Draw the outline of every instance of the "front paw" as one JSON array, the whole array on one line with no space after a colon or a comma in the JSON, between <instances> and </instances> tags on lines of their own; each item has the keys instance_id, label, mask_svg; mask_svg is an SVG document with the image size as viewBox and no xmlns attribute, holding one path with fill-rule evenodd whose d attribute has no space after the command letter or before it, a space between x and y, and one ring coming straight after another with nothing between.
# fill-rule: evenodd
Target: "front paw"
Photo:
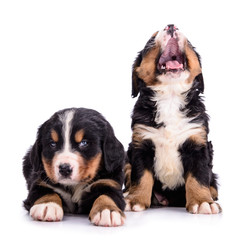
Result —
<instances>
[{"instance_id":1,"label":"front paw","mask_svg":"<svg viewBox=\"0 0 240 240\"><path fill-rule=\"evenodd\" d=\"M33 205L31 209L30 210L30 216L35 220L52 222L57 221L61 221L64 215L63 210L61 206L53 202L47 202L49 203L44 203Z\"/></svg>"},{"instance_id":2,"label":"front paw","mask_svg":"<svg viewBox=\"0 0 240 240\"><path fill-rule=\"evenodd\" d=\"M97 226L114 227L123 225L125 221L125 218L122 212L114 211L109 210L111 209L105 209L103 210L98 212L92 216L91 216L90 220L93 224Z\"/></svg>"},{"instance_id":3,"label":"front paw","mask_svg":"<svg viewBox=\"0 0 240 240\"><path fill-rule=\"evenodd\" d=\"M217 197L217 192L216 190L214 191L208 187L201 184L196 178L191 175L193 174L189 174L187 177L186 182L186 208L190 213L197 214L217 214L221 212L221 208L219 204L215 202L214 203L213 197Z\"/></svg>"},{"instance_id":4,"label":"front paw","mask_svg":"<svg viewBox=\"0 0 240 240\"><path fill-rule=\"evenodd\" d=\"M125 211L133 211L137 212L142 211L150 207L151 202L149 198L148 197L134 194L130 194L125 197L126 208L125 206Z\"/></svg>"},{"instance_id":5,"label":"front paw","mask_svg":"<svg viewBox=\"0 0 240 240\"><path fill-rule=\"evenodd\" d=\"M125 220L125 216L123 212L119 209L113 200L109 197L105 195L102 195L96 199L93 205L89 215L90 222L97 226L105 226L109 227L116 226L120 226L124 224Z\"/></svg>"},{"instance_id":6,"label":"front paw","mask_svg":"<svg viewBox=\"0 0 240 240\"><path fill-rule=\"evenodd\" d=\"M145 170L142 176L139 181L139 183L135 185L131 185L130 190L129 188L129 193L125 193L125 199L126 205L125 210L128 211L142 211L150 207L151 203L152 190L154 182L152 172Z\"/></svg>"},{"instance_id":7,"label":"front paw","mask_svg":"<svg viewBox=\"0 0 240 240\"><path fill-rule=\"evenodd\" d=\"M187 211L194 214L217 214L221 212L222 210L219 204L215 202L203 202L201 203L196 203L188 204L186 207Z\"/></svg>"}]
</instances>

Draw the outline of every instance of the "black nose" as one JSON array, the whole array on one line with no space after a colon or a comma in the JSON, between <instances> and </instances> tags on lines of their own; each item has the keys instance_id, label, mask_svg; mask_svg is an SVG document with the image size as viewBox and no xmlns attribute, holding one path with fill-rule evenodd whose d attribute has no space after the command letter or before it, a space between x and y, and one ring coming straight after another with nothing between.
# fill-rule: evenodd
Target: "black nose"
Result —
<instances>
[{"instance_id":1,"label":"black nose","mask_svg":"<svg viewBox=\"0 0 240 240\"><path fill-rule=\"evenodd\" d=\"M59 166L59 172L63 177L67 177L71 175L72 171L72 169L70 165L70 164L65 163L60 165Z\"/></svg>"},{"instance_id":2,"label":"black nose","mask_svg":"<svg viewBox=\"0 0 240 240\"><path fill-rule=\"evenodd\" d=\"M174 31L178 30L178 28L173 24L169 24L165 29L170 36L171 34L171 37L173 37Z\"/></svg>"}]
</instances>

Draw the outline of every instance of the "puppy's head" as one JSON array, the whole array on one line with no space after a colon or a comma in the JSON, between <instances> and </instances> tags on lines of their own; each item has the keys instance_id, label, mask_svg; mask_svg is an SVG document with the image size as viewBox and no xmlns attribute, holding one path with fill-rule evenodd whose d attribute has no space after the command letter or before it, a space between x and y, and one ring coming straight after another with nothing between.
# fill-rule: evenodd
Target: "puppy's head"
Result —
<instances>
[{"instance_id":1,"label":"puppy's head","mask_svg":"<svg viewBox=\"0 0 240 240\"><path fill-rule=\"evenodd\" d=\"M155 86L161 84L170 84L178 82L185 82L189 85L195 81L199 82L198 87L201 92L203 92L203 81L201 67L200 57L186 37L180 32L176 26L172 25L168 25L164 30L154 33L147 43L142 51L140 51L133 65L132 76L132 96L136 98L142 86Z\"/></svg>"},{"instance_id":2,"label":"puppy's head","mask_svg":"<svg viewBox=\"0 0 240 240\"><path fill-rule=\"evenodd\" d=\"M69 185L74 185L83 182L89 182L97 175L100 170L103 171L112 172L123 163L124 155L123 145L116 139L112 128L109 123L105 120L101 114L93 110L81 108L77 109L66 109L56 113L39 128L37 139L30 152L30 160L35 171L38 171L42 166L51 182Z\"/></svg>"}]
</instances>

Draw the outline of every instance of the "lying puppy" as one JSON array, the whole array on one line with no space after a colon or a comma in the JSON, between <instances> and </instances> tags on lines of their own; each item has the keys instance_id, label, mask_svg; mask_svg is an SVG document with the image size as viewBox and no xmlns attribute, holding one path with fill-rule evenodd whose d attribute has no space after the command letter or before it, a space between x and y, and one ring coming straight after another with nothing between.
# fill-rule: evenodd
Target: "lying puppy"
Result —
<instances>
[{"instance_id":1,"label":"lying puppy","mask_svg":"<svg viewBox=\"0 0 240 240\"><path fill-rule=\"evenodd\" d=\"M200 57L185 36L173 25L168 25L163 31L157 32L152 36L134 62L132 76L132 96L135 97L140 93L132 114L132 140L128 151L129 163L126 167L126 183L128 196L126 198L126 210L140 211L153 205L186 206L187 211L194 213L216 214L221 211L220 206L213 201L218 198L216 176L212 171L212 144L208 140L208 119L201 95L204 90L204 85L201 66Z\"/></svg>"},{"instance_id":2,"label":"lying puppy","mask_svg":"<svg viewBox=\"0 0 240 240\"><path fill-rule=\"evenodd\" d=\"M92 223L96 225L109 226L118 226L123 224L125 217L123 212L125 205L122 192L123 174L122 169L125 157L125 153L122 145L115 136L112 128L109 123L105 120L101 114L93 110L81 108L74 108L70 109L65 109L56 113L39 128L36 141L24 158L23 171L29 192L28 196L24 203L25 208L29 211L32 218L36 220L45 221L58 221L62 220L64 212L71 213L89 213L89 218Z\"/></svg>"}]
</instances>

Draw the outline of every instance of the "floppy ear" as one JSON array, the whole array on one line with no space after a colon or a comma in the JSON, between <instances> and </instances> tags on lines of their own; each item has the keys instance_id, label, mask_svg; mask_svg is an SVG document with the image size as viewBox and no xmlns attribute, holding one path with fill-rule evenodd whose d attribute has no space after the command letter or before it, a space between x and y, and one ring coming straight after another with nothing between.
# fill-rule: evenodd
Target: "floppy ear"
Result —
<instances>
[{"instance_id":1,"label":"floppy ear","mask_svg":"<svg viewBox=\"0 0 240 240\"><path fill-rule=\"evenodd\" d=\"M112 128L109 123L107 123L105 137L104 136L103 151L104 163L105 167L108 172L112 172L117 168L122 165L123 165L125 157L125 154L123 146L115 136Z\"/></svg>"},{"instance_id":2,"label":"floppy ear","mask_svg":"<svg viewBox=\"0 0 240 240\"><path fill-rule=\"evenodd\" d=\"M140 51L137 57L134 62L133 66L132 67L132 96L133 98L137 96L139 92L140 88L140 86L139 86L142 80L138 77L138 75L136 71L136 68L140 66L142 59L142 52L144 51Z\"/></svg>"},{"instance_id":3,"label":"floppy ear","mask_svg":"<svg viewBox=\"0 0 240 240\"><path fill-rule=\"evenodd\" d=\"M201 94L202 93L204 92L204 81L202 73L200 73L195 79L195 80L197 83L197 88Z\"/></svg>"},{"instance_id":4,"label":"floppy ear","mask_svg":"<svg viewBox=\"0 0 240 240\"><path fill-rule=\"evenodd\" d=\"M144 57L152 48L155 44L155 38L158 33L158 32L159 31L155 32L147 42L143 50L139 52L137 58L136 58L132 67L132 96L133 98L137 96L141 88L141 87L145 86L145 85L144 81L140 78L138 76L137 69L141 64L142 60Z\"/></svg>"},{"instance_id":5,"label":"floppy ear","mask_svg":"<svg viewBox=\"0 0 240 240\"><path fill-rule=\"evenodd\" d=\"M50 119L43 123L39 128L37 133L37 137L35 142L33 146L31 148L26 157L29 158L31 164L34 170L34 171L38 171L42 163L42 134L45 128L49 121L51 121L51 117Z\"/></svg>"},{"instance_id":6,"label":"floppy ear","mask_svg":"<svg viewBox=\"0 0 240 240\"><path fill-rule=\"evenodd\" d=\"M41 132L41 128L43 127L40 127L38 131L37 138L34 144L30 150L29 155L30 162L35 172L39 170L41 162L41 156L42 150L41 137L42 139Z\"/></svg>"}]
</instances>

